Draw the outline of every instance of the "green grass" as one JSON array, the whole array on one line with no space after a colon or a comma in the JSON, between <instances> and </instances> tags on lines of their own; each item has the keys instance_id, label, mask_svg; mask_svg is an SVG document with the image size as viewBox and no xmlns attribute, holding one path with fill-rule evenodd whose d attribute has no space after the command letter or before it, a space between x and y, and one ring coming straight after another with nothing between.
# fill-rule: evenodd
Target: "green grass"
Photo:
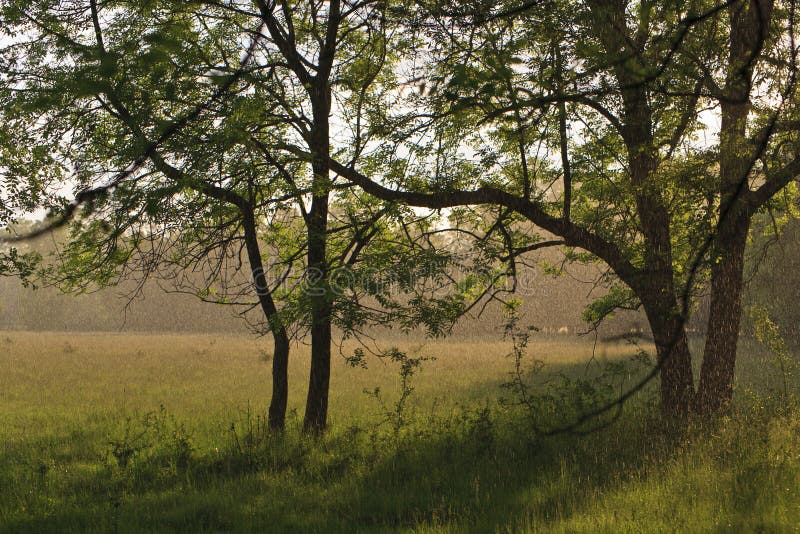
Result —
<instances>
[{"instance_id":1,"label":"green grass","mask_svg":"<svg viewBox=\"0 0 800 534\"><path fill-rule=\"evenodd\" d=\"M503 343L400 344L412 354L437 356L415 376L408 423L398 429L383 423L380 404L363 391L379 387L389 410L399 395L396 365L371 359L368 369L353 368L337 357L333 373L330 432L316 442L299 433L308 351L298 346L292 356L289 430L283 437L270 436L262 427L270 377L270 364L258 356L263 344L247 338L212 336L157 336L8 333L0 335L0 528L9 532L298 532L490 532L795 531L800 520L800 408L779 394L783 381L772 358L754 345L745 344L740 361L734 414L712 425L693 424L679 431L654 413L652 388L638 398L615 424L586 435L538 436L532 429L529 411L497 401L510 393L500 387L514 366ZM531 344L530 353L547 362L546 373L535 378L541 389L557 372L576 379L635 352L622 344L598 348L592 361L592 344L563 338L541 338ZM586 383L550 388L569 400L538 403L537 421L541 424L568 421L576 386L586 398ZM625 372L613 376L615 389L636 379ZM127 445L134 450L126 464L123 451Z\"/></svg>"}]
</instances>

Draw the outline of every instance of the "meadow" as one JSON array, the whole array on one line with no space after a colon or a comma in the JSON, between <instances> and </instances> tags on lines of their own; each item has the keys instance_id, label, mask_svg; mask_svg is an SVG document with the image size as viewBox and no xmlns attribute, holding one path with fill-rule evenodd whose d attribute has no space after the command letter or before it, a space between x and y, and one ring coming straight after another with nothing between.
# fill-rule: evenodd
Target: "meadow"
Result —
<instances>
[{"instance_id":1,"label":"meadow","mask_svg":"<svg viewBox=\"0 0 800 534\"><path fill-rule=\"evenodd\" d=\"M303 435L300 426L307 374L307 349L299 344L292 353L289 429L281 436L269 434L263 422L269 394L270 368L266 343L246 336L97 334L6 332L0 335L0 531L11 532L688 532L795 531L800 521L800 416L792 361L780 361L753 341L743 342L737 380L736 405L730 415L711 425L696 423L680 428L658 416L653 384L627 405L618 420L599 428L549 435L544 431L568 422L576 414L635 382L644 369L633 356L652 347L621 343L596 345L584 338L533 335L518 375L509 342L458 341L417 343L407 340L394 343L411 358L436 357L422 362L402 389L401 362L367 357L366 368L345 360L357 346L346 342L333 368L330 431L316 440ZM533 358L542 362L533 374Z\"/></svg>"}]
</instances>

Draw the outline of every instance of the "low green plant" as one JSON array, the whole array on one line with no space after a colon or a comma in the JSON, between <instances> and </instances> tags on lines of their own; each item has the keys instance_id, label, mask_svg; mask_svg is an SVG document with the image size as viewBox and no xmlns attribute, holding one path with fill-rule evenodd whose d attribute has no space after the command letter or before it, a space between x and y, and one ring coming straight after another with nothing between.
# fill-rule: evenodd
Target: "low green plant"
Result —
<instances>
[{"instance_id":1,"label":"low green plant","mask_svg":"<svg viewBox=\"0 0 800 534\"><path fill-rule=\"evenodd\" d=\"M500 385L508 394L499 400L505 407L520 408L527 413L531 433L535 435L545 435L559 428L568 426L573 421L613 401L624 392L624 386L633 377L639 376L653 364L648 352L640 348L629 359L600 361L593 358L587 363L583 375L572 376L562 371L545 374L545 361L527 353L532 333L539 330L533 326L523 327L519 325L520 317L513 303L506 308L505 338L511 341L511 349L508 356L513 362L513 369L509 372L507 380ZM606 424L606 419L618 417L619 411L613 412L596 421L588 421L586 426Z\"/></svg>"},{"instance_id":2,"label":"low green plant","mask_svg":"<svg viewBox=\"0 0 800 534\"><path fill-rule=\"evenodd\" d=\"M402 428L407 425L411 417L410 410L410 401L415 389L413 382L415 376L420 370L424 363L435 359L435 357L426 355L420 356L411 356L407 353L396 348L391 348L378 356L398 366L398 377L400 392L399 396L393 403L389 403L384 396L381 389L378 385L372 389L365 389L364 393L377 402L380 407L380 418L376 425L378 427L385 425L389 426L394 437L398 436ZM357 361L364 362L362 354Z\"/></svg>"},{"instance_id":3,"label":"low green plant","mask_svg":"<svg viewBox=\"0 0 800 534\"><path fill-rule=\"evenodd\" d=\"M110 438L108 442L109 447L108 454L113 459L116 466L123 471L131 467L135 460L139 459L143 462L154 461L166 462L174 467L178 471L186 471L193 451L192 440L183 423L178 422L175 417L167 412L164 406L160 405L158 410L147 412L141 419L126 418L121 436Z\"/></svg>"},{"instance_id":4,"label":"low green plant","mask_svg":"<svg viewBox=\"0 0 800 534\"><path fill-rule=\"evenodd\" d=\"M771 318L769 310L764 306L753 305L750 309L750 318L755 338L773 354L781 375L781 396L784 403L788 401L791 393L789 385L797 375L797 361L791 355L781 331L780 326Z\"/></svg>"}]
</instances>

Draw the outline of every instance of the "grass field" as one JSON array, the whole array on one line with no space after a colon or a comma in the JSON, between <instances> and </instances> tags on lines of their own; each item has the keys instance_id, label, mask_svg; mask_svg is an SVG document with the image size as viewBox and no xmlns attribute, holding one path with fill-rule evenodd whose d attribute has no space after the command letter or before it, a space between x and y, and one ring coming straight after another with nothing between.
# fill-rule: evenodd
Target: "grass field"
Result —
<instances>
[{"instance_id":1,"label":"grass field","mask_svg":"<svg viewBox=\"0 0 800 534\"><path fill-rule=\"evenodd\" d=\"M623 344L597 347L569 338L533 338L529 353L547 364L526 393L550 392L525 406L513 405L520 397L502 386L515 366L507 343L401 343L400 348L415 356L434 355L412 379L415 388L399 418L395 409L400 390L397 364L372 358L366 369L350 366L338 356L333 369L330 432L315 442L298 430L304 400L308 350L297 346L292 353L290 423L285 436L270 436L262 427L269 394L270 368L263 342L244 337L158 335L72 334L0 332L0 529L9 532L489 532L796 531L800 522L800 412L795 405L796 391L783 392L784 374L769 353L745 342L740 359L736 410L713 426L694 425L680 431L657 416L652 387L637 398L614 425L588 434L539 435L533 425L566 423L572 414L634 381L641 368L615 366L606 390L587 377L611 363L626 361L636 350ZM383 403L364 392L379 388ZM346 344L341 353L351 354L355 346Z\"/></svg>"}]
</instances>

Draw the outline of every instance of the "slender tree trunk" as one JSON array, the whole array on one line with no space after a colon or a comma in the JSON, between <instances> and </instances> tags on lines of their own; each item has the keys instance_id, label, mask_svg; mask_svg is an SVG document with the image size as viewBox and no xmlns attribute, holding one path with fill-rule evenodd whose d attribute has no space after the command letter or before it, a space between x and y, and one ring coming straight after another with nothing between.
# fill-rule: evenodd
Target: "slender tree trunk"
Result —
<instances>
[{"instance_id":1,"label":"slender tree trunk","mask_svg":"<svg viewBox=\"0 0 800 534\"><path fill-rule=\"evenodd\" d=\"M331 317L332 307L327 280L326 245L327 197L316 197L309 213L312 221L308 229L309 250L308 254L309 272L309 287L311 306L311 363L308 394L304 422L304 429L316 433L324 430L327 423L327 418L331 354Z\"/></svg>"},{"instance_id":2,"label":"slender tree trunk","mask_svg":"<svg viewBox=\"0 0 800 534\"><path fill-rule=\"evenodd\" d=\"M328 118L330 103L327 85L319 84L315 89L312 99L315 126L312 150L313 190L308 225L308 289L311 302L311 365L304 425L305 430L315 433L323 431L327 423L327 419L331 357L331 331L332 297L328 282L328 267L326 254L329 193L329 133Z\"/></svg>"},{"instance_id":3,"label":"slender tree trunk","mask_svg":"<svg viewBox=\"0 0 800 534\"><path fill-rule=\"evenodd\" d=\"M253 206L244 198L234 193L226 192L211 188L199 187L197 190L213 198L235 205L241 213L246 247L254 285L260 305L273 335L274 347L272 373L272 397L269 409L268 422L271 429L280 431L285 428L288 393L288 363L290 347L289 338L285 327L282 323L267 280L262 261ZM150 157L153 162L168 176L177 181L183 178L181 172L167 164L158 153L154 152Z\"/></svg>"},{"instance_id":4,"label":"slender tree trunk","mask_svg":"<svg viewBox=\"0 0 800 534\"><path fill-rule=\"evenodd\" d=\"M280 327L277 332L273 331L274 349L272 365L273 387L273 392L268 414L268 423L270 428L281 432L285 427L288 397L288 363L290 347L289 340L284 327Z\"/></svg>"},{"instance_id":5,"label":"slender tree trunk","mask_svg":"<svg viewBox=\"0 0 800 534\"><path fill-rule=\"evenodd\" d=\"M254 284L262 310L269 324L273 336L274 346L272 374L272 397L268 414L268 424L271 429L279 431L285 429L285 423L288 395L288 362L290 346L287 332L280 319L277 308L272 297L264 269L257 234L253 210L248 206L240 206L243 216L243 224L246 247Z\"/></svg>"}]
</instances>

